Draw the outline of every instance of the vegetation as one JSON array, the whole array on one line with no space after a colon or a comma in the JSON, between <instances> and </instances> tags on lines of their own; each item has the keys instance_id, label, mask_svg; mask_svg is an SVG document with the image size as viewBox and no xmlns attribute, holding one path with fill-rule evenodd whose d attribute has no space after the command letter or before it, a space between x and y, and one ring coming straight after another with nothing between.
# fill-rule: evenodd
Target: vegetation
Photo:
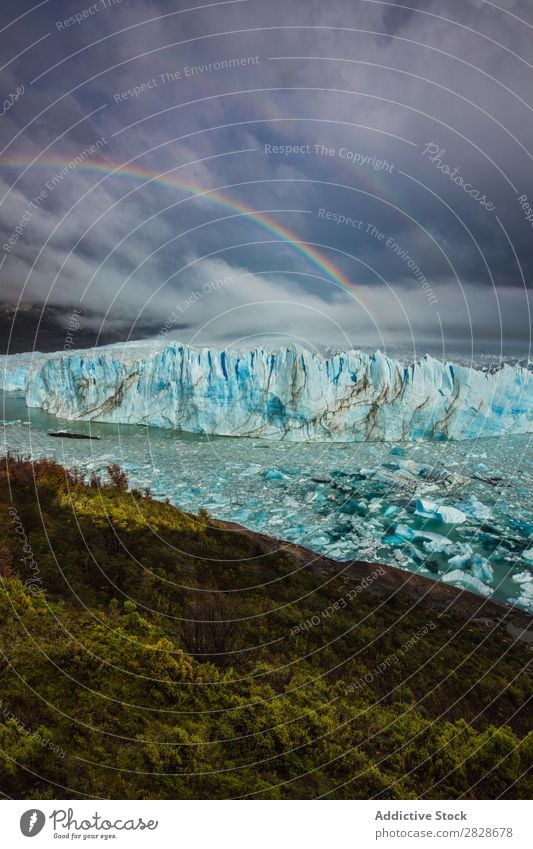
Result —
<instances>
[{"instance_id":1,"label":"vegetation","mask_svg":"<svg viewBox=\"0 0 533 849\"><path fill-rule=\"evenodd\" d=\"M532 788L526 771L533 755L533 739L527 733L528 645L511 637L497 611L475 621L453 613L433 595L386 591L380 577L360 588L356 566L340 565L290 548L280 550L264 537L213 520L204 512L195 517L128 488L127 477L113 466L106 484L94 477L88 482L52 462L7 458L0 469L0 791L15 798L220 798L250 796L256 798L529 798Z\"/></svg>"}]
</instances>

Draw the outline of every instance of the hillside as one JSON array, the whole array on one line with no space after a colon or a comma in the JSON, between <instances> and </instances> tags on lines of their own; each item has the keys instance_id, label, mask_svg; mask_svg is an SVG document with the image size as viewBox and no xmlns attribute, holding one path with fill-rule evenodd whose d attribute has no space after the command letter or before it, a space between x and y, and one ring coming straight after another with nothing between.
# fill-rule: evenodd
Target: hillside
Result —
<instances>
[{"instance_id":1,"label":"hillside","mask_svg":"<svg viewBox=\"0 0 533 849\"><path fill-rule=\"evenodd\" d=\"M533 788L526 772L533 753L533 739L527 732L527 699L531 683L525 671L531 649L528 618L504 606L390 567L356 562L340 564L303 550L210 518L204 511L195 517L129 487L119 467L110 467L110 482L88 481L52 462L7 458L0 468L0 631L3 655L0 665L0 789L14 798L318 798L528 798Z\"/></svg>"}]
</instances>

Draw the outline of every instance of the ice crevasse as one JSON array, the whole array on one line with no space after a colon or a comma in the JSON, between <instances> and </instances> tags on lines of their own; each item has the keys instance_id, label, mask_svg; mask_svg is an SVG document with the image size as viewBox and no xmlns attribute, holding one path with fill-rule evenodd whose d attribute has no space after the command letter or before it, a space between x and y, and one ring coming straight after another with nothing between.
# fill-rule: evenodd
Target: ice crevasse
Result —
<instances>
[{"instance_id":1,"label":"ice crevasse","mask_svg":"<svg viewBox=\"0 0 533 849\"><path fill-rule=\"evenodd\" d=\"M400 440L417 438L464 439L531 432L533 428L533 374L526 366L506 365L489 372L458 364L444 363L427 355L409 366L378 352L370 354L355 350L325 358L293 344L276 351L259 347L245 351L196 348L178 343L165 344L148 340L65 353L8 355L0 358L0 389L22 392L29 407L38 407L64 419L152 425L204 434L324 441Z\"/></svg>"}]
</instances>

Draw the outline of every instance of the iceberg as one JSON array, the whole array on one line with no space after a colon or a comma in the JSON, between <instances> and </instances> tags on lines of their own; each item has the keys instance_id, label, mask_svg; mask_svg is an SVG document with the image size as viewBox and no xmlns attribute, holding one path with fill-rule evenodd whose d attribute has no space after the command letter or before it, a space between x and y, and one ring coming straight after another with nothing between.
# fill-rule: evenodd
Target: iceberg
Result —
<instances>
[{"instance_id":1,"label":"iceberg","mask_svg":"<svg viewBox=\"0 0 533 849\"><path fill-rule=\"evenodd\" d=\"M469 516L482 521L491 519L492 510L480 501L474 496L472 495L463 503L459 505L460 509Z\"/></svg>"},{"instance_id":2,"label":"iceberg","mask_svg":"<svg viewBox=\"0 0 533 849\"><path fill-rule=\"evenodd\" d=\"M450 583L488 597L492 594L491 588L478 578L471 575L467 574L460 570L456 569L443 575L441 579L443 582Z\"/></svg>"},{"instance_id":3,"label":"iceberg","mask_svg":"<svg viewBox=\"0 0 533 849\"><path fill-rule=\"evenodd\" d=\"M471 569L472 575L486 583L492 583L494 580L494 570L486 558L484 558L477 554L474 554L471 560Z\"/></svg>"},{"instance_id":4,"label":"iceberg","mask_svg":"<svg viewBox=\"0 0 533 849\"><path fill-rule=\"evenodd\" d=\"M405 454L405 450L400 446L396 446L391 449L390 454L394 456L402 456Z\"/></svg>"},{"instance_id":5,"label":"iceberg","mask_svg":"<svg viewBox=\"0 0 533 849\"><path fill-rule=\"evenodd\" d=\"M243 351L196 348L159 338L92 349L46 354L7 355L0 358L0 389L22 392L28 406L42 409L63 419L148 425L210 435L249 436L296 441L402 441L421 438L457 440L533 432L533 372L519 365L504 365L495 371L483 371L461 365L441 362L428 355L407 366L378 351L372 355L355 350L325 358L295 344L276 350L257 348ZM399 462L408 471L408 461Z\"/></svg>"},{"instance_id":6,"label":"iceberg","mask_svg":"<svg viewBox=\"0 0 533 849\"><path fill-rule=\"evenodd\" d=\"M512 579L515 583L519 584L521 592L518 597L514 597L507 600L509 604L513 604L523 608L529 612L533 613L533 575L529 572L523 572L514 575Z\"/></svg>"},{"instance_id":7,"label":"iceberg","mask_svg":"<svg viewBox=\"0 0 533 849\"><path fill-rule=\"evenodd\" d=\"M423 499L417 499L415 512L418 516L447 524L461 524L466 521L466 515L460 510L456 508L439 504Z\"/></svg>"},{"instance_id":8,"label":"iceberg","mask_svg":"<svg viewBox=\"0 0 533 849\"><path fill-rule=\"evenodd\" d=\"M471 573L475 578L487 583L490 583L494 578L494 571L487 559L474 552L471 546L467 544L458 544L454 549L458 552L448 559L448 568Z\"/></svg>"}]
</instances>

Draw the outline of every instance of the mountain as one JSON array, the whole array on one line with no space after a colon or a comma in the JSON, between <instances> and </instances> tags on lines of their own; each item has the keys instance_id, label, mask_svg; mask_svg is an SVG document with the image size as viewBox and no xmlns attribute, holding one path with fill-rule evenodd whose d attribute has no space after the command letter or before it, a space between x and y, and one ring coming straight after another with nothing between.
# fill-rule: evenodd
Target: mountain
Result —
<instances>
[{"instance_id":1,"label":"mountain","mask_svg":"<svg viewBox=\"0 0 533 849\"><path fill-rule=\"evenodd\" d=\"M104 320L102 316L91 311L77 307L46 305L27 303L18 304L0 303L0 354L15 354L29 351L52 352L63 349L65 345L78 349L123 342L129 337L131 321L125 320L122 327ZM135 329L136 336L142 338L152 335L154 331L153 326L138 324Z\"/></svg>"}]
</instances>

